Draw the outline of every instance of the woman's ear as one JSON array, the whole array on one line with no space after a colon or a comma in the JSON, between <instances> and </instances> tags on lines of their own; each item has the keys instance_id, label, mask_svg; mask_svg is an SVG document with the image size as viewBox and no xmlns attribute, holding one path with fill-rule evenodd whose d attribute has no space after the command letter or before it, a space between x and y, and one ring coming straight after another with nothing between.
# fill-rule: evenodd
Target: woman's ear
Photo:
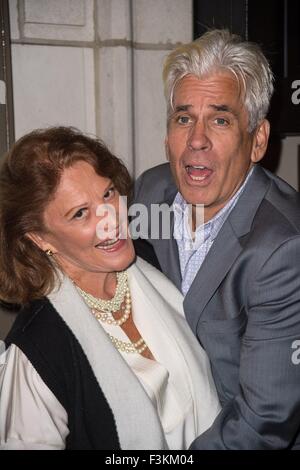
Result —
<instances>
[{"instance_id":1,"label":"woman's ear","mask_svg":"<svg viewBox=\"0 0 300 470\"><path fill-rule=\"evenodd\" d=\"M259 162L263 157L265 153L267 148L270 131L270 125L268 120L264 119L259 125L255 131L252 152L251 156L251 160L254 164L255 163Z\"/></svg>"},{"instance_id":2,"label":"woman's ear","mask_svg":"<svg viewBox=\"0 0 300 470\"><path fill-rule=\"evenodd\" d=\"M31 232L26 234L27 237L44 252L50 251L53 253L55 252L54 248L50 243L45 240L44 239L41 235L34 232Z\"/></svg>"}]
</instances>

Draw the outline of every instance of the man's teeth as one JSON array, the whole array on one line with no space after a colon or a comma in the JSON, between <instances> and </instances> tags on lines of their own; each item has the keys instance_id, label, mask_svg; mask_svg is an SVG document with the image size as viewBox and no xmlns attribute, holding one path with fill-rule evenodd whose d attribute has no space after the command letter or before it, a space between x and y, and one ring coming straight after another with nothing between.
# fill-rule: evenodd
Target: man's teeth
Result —
<instances>
[{"instance_id":1,"label":"man's teeth","mask_svg":"<svg viewBox=\"0 0 300 470\"><path fill-rule=\"evenodd\" d=\"M191 179L195 181L202 181L207 177L203 176L202 177L190 175Z\"/></svg>"},{"instance_id":2,"label":"man's teeth","mask_svg":"<svg viewBox=\"0 0 300 470\"><path fill-rule=\"evenodd\" d=\"M199 165L200 166L194 165L188 165L187 168L190 169L188 168L193 168L203 170L207 168L207 167Z\"/></svg>"},{"instance_id":3,"label":"man's teeth","mask_svg":"<svg viewBox=\"0 0 300 470\"><path fill-rule=\"evenodd\" d=\"M200 165L187 165L186 169L190 177L193 181L202 181L206 179L207 175L203 175L201 176L197 175L197 176L192 174L193 169L198 170L207 170L207 167Z\"/></svg>"}]
</instances>

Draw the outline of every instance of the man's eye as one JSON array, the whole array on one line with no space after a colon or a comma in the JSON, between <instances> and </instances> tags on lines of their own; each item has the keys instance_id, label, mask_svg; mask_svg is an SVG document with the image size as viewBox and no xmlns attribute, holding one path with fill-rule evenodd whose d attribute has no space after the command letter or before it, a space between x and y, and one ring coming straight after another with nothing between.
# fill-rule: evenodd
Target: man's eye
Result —
<instances>
[{"instance_id":1,"label":"man's eye","mask_svg":"<svg viewBox=\"0 0 300 470\"><path fill-rule=\"evenodd\" d=\"M176 120L179 124L188 124L191 120L189 116L178 116Z\"/></svg>"},{"instance_id":2,"label":"man's eye","mask_svg":"<svg viewBox=\"0 0 300 470\"><path fill-rule=\"evenodd\" d=\"M215 121L219 126L225 126L229 124L228 120L227 120L224 118L216 118Z\"/></svg>"},{"instance_id":3,"label":"man's eye","mask_svg":"<svg viewBox=\"0 0 300 470\"><path fill-rule=\"evenodd\" d=\"M74 214L73 219L79 220L83 218L86 214L87 209L85 208L81 208L83 209L80 209Z\"/></svg>"},{"instance_id":4,"label":"man's eye","mask_svg":"<svg viewBox=\"0 0 300 470\"><path fill-rule=\"evenodd\" d=\"M115 189L116 188L112 187L108 189L104 195L104 199L107 200L109 200L113 198L115 194Z\"/></svg>"}]
</instances>

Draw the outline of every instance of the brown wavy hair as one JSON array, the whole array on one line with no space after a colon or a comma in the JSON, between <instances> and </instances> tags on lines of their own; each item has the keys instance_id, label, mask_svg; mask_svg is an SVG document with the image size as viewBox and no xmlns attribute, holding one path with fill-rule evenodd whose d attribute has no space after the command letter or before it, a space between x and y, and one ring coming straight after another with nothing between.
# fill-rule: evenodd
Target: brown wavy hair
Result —
<instances>
[{"instance_id":1,"label":"brown wavy hair","mask_svg":"<svg viewBox=\"0 0 300 470\"><path fill-rule=\"evenodd\" d=\"M5 156L0 169L0 299L6 302L23 305L30 301L41 298L49 293L54 287L56 279L56 270L55 266L49 257L31 241L27 234L31 232L41 233L45 230L43 218L45 208L53 197L58 186L63 171L78 161L84 161L92 165L98 175L110 178L121 195L131 196L132 182L129 174L123 163L111 153L101 140L84 134L72 127L50 127L52 128L34 130L17 141L9 153Z\"/></svg>"}]
</instances>

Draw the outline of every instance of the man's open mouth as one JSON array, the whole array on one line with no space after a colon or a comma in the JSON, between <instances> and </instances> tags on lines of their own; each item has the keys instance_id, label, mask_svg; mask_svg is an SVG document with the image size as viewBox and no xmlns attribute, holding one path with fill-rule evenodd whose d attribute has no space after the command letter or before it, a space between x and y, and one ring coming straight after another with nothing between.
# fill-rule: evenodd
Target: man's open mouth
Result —
<instances>
[{"instance_id":1,"label":"man's open mouth","mask_svg":"<svg viewBox=\"0 0 300 470\"><path fill-rule=\"evenodd\" d=\"M185 168L188 174L193 181L202 181L209 177L212 173L214 171L205 166L201 165L187 165Z\"/></svg>"}]
</instances>

